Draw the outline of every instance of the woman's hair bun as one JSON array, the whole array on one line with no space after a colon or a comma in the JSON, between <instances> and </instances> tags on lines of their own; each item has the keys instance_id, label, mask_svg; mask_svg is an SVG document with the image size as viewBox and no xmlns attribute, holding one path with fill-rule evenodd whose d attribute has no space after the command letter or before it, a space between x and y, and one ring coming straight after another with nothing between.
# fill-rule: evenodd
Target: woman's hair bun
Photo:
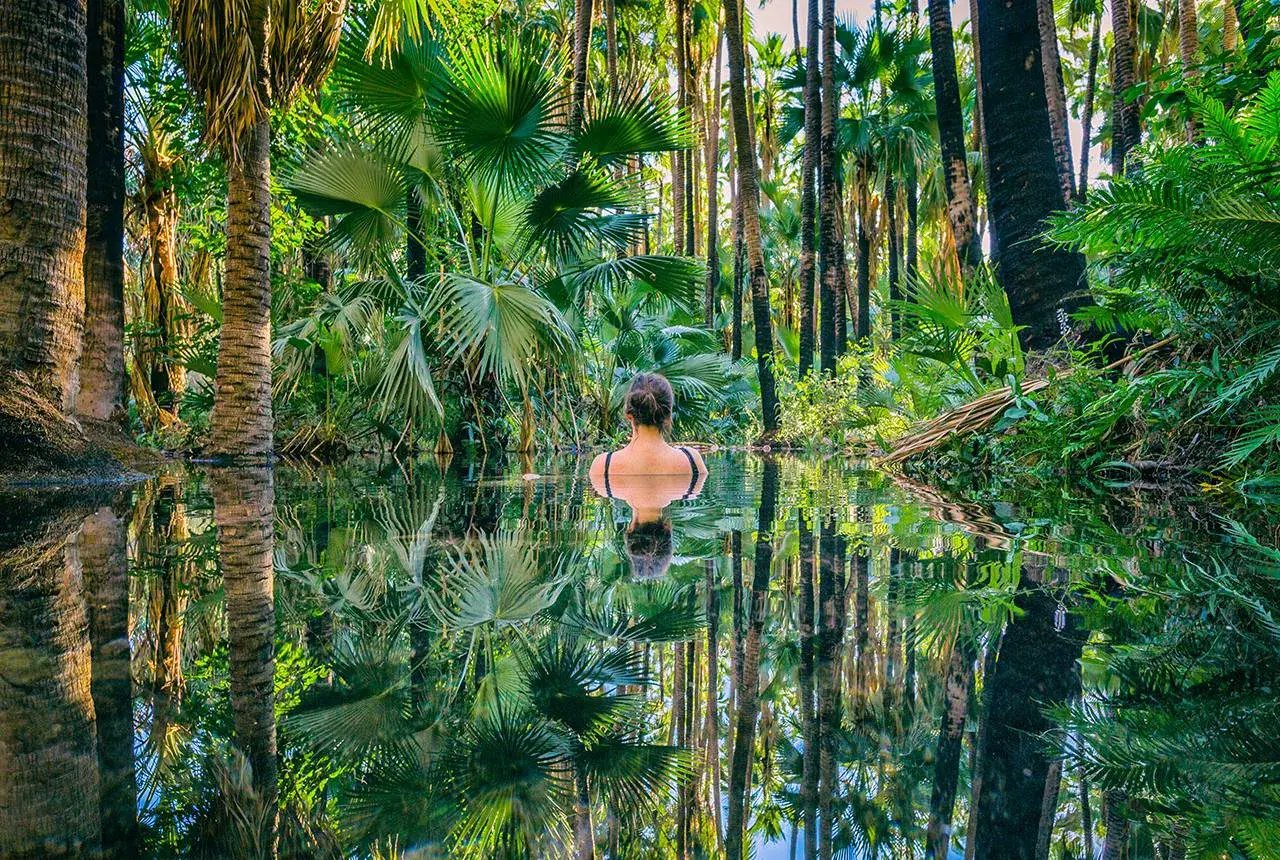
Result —
<instances>
[{"instance_id":1,"label":"woman's hair bun","mask_svg":"<svg viewBox=\"0 0 1280 860\"><path fill-rule=\"evenodd\" d=\"M674 395L670 384L662 375L651 373L643 373L637 375L631 382L625 400L625 411L638 425L654 427L664 431L670 428L674 406Z\"/></svg>"}]
</instances>

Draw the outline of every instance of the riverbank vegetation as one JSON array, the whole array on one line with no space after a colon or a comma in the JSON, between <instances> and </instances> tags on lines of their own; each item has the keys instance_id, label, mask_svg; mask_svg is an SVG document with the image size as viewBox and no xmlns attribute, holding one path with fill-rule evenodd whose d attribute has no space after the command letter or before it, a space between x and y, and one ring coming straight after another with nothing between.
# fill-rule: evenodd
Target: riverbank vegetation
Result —
<instances>
[{"instance_id":1,"label":"riverbank vegetation","mask_svg":"<svg viewBox=\"0 0 1280 860\"><path fill-rule=\"evenodd\" d=\"M79 426L104 424L159 449L227 460L463 450L473 455L591 448L618 435L621 387L638 370L666 374L680 399L676 435L724 444L763 444L871 453L907 449L917 470L1111 480L1174 473L1208 480L1265 481L1280 457L1280 353L1276 352L1280 137L1280 32L1272 3L972 5L973 18L953 23L948 3L875 5L872 15L841 16L831 2L810 4L804 33L754 33L749 10L711 2L534 4L288 3L262 8L187 0L95 0L66 10L34 3L5 14L4 34L24 46L3 73L21 81L42 58L48 86L14 88L4 104L4 215L4 439L53 461L76 459ZM918 446L920 424L940 417L958 432ZM978 415L953 412L988 394Z\"/></svg>"}]
</instances>

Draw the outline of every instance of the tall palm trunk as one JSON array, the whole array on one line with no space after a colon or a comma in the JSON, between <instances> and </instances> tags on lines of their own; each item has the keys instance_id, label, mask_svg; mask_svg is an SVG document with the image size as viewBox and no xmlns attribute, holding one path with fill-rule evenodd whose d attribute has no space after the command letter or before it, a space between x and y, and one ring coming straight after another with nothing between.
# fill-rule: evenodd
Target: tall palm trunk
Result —
<instances>
[{"instance_id":1,"label":"tall palm trunk","mask_svg":"<svg viewBox=\"0 0 1280 860\"><path fill-rule=\"evenodd\" d=\"M818 174L819 180L819 275L821 282L820 368L825 373L834 375L836 367L837 345L842 333L837 331L835 305L843 300L844 286L841 280L842 267L837 257L845 254L838 227L839 205L837 166L836 129L839 112L839 93L835 81L836 28L834 0L822 0L821 77L821 127Z\"/></svg>"},{"instance_id":2,"label":"tall palm trunk","mask_svg":"<svg viewBox=\"0 0 1280 860\"><path fill-rule=\"evenodd\" d=\"M806 28L805 79L803 94L804 110L804 144L801 169L801 212L800 216L801 250L799 275L801 296L799 371L802 377L811 370L814 362L815 344L816 228L817 193L816 189L821 139L821 96L819 72L820 31L819 12L819 0L808 0L808 18ZM831 344L833 338L824 334L822 343ZM829 314L832 310L824 304L822 312Z\"/></svg>"},{"instance_id":3,"label":"tall palm trunk","mask_svg":"<svg viewBox=\"0 0 1280 860\"><path fill-rule=\"evenodd\" d=\"M232 468L214 470L210 473L218 542L218 560L224 583L228 637L230 697L234 728L234 743L252 767L253 785L267 810L275 809L277 789L276 732L274 713L274 642L273 527L274 505L273 475L269 468ZM264 836L268 844L273 841L274 815Z\"/></svg>"},{"instance_id":4,"label":"tall palm trunk","mask_svg":"<svg viewBox=\"0 0 1280 860\"><path fill-rule=\"evenodd\" d=\"M1100 11L1094 17L1089 52L1084 99L1082 110L1082 138L1079 179L1076 186L1078 200L1083 204L1087 199L1092 131L1092 127L1096 90L1097 68L1101 44L1101 29L1102 15Z\"/></svg>"},{"instance_id":5,"label":"tall palm trunk","mask_svg":"<svg viewBox=\"0 0 1280 860\"><path fill-rule=\"evenodd\" d=\"M733 259L732 270L730 351L733 361L741 360L743 352L743 312L742 303L745 274L745 258L744 235L739 178L737 167L736 151L732 132L729 136L729 153L731 190L732 240Z\"/></svg>"},{"instance_id":6,"label":"tall palm trunk","mask_svg":"<svg viewBox=\"0 0 1280 860\"><path fill-rule=\"evenodd\" d=\"M85 0L25 0L0 4L0 129L0 260L0 367L7 378L13 370L25 373L38 394L64 413L74 412L85 303L84 260L86 212L87 49Z\"/></svg>"},{"instance_id":7,"label":"tall palm trunk","mask_svg":"<svg viewBox=\"0 0 1280 860\"><path fill-rule=\"evenodd\" d=\"M1222 0L1223 12L1223 34L1222 39L1224 51L1233 52L1237 49L1239 34L1238 16L1235 5L1235 0Z\"/></svg>"},{"instance_id":8,"label":"tall palm trunk","mask_svg":"<svg viewBox=\"0 0 1280 860\"><path fill-rule=\"evenodd\" d=\"M709 94L710 110L707 139L706 172L707 203L706 278L704 290L704 323L709 330L714 326L721 278L719 250L719 194L720 134L722 107L721 82L721 71L724 33L722 25L717 32L713 92Z\"/></svg>"},{"instance_id":9,"label":"tall palm trunk","mask_svg":"<svg viewBox=\"0 0 1280 860\"><path fill-rule=\"evenodd\" d=\"M1113 40L1112 59L1112 142L1111 151L1112 173L1117 176L1125 174L1128 153L1139 141L1139 122L1137 102L1124 94L1136 84L1134 64L1136 50L1135 37L1136 30L1133 12L1132 0L1111 0Z\"/></svg>"},{"instance_id":10,"label":"tall palm trunk","mask_svg":"<svg viewBox=\"0 0 1280 860\"><path fill-rule=\"evenodd\" d=\"M1054 155L1064 204L1069 202L1075 197L1074 180L1074 170L1068 130L1068 109L1063 80L1054 13L1054 0L1036 0L1044 85L1048 105Z\"/></svg>"},{"instance_id":11,"label":"tall palm trunk","mask_svg":"<svg viewBox=\"0 0 1280 860\"><path fill-rule=\"evenodd\" d=\"M570 127L577 130L584 120L593 11L593 0L575 0L573 72L572 99L570 114Z\"/></svg>"},{"instance_id":12,"label":"tall palm trunk","mask_svg":"<svg viewBox=\"0 0 1280 860\"><path fill-rule=\"evenodd\" d=\"M916 157L914 151L907 160L905 181L906 223L905 246L905 274L908 287L914 284L918 274L918 181Z\"/></svg>"},{"instance_id":13,"label":"tall palm trunk","mask_svg":"<svg viewBox=\"0 0 1280 860\"><path fill-rule=\"evenodd\" d=\"M210 453L218 457L259 459L271 455L273 424L271 392L271 354L270 211L269 120L255 121L239 142L239 155L228 168L227 245L222 310L223 314L215 387L215 403L211 417Z\"/></svg>"},{"instance_id":14,"label":"tall palm trunk","mask_svg":"<svg viewBox=\"0 0 1280 860\"><path fill-rule=\"evenodd\" d=\"M841 676L843 631L845 627L846 594L843 546L836 536L834 518L829 518L820 526L816 633L817 637L815 660L819 782L818 855L829 859L833 854L837 822L834 815L834 802L839 789L836 756L838 735L842 717Z\"/></svg>"},{"instance_id":15,"label":"tall palm trunk","mask_svg":"<svg viewBox=\"0 0 1280 860\"><path fill-rule=\"evenodd\" d=\"M944 683L944 700L945 708L939 731L926 841L926 858L944 860L948 854L958 782L959 765L972 685L975 653L967 630L961 628L953 642Z\"/></svg>"},{"instance_id":16,"label":"tall palm trunk","mask_svg":"<svg viewBox=\"0 0 1280 860\"><path fill-rule=\"evenodd\" d=\"M1083 302L1083 259L1078 253L1054 248L1041 239L1047 217L1063 206L1040 59L1040 42L1033 0L1008 3L997 0L978 0L984 123L987 130L989 205L999 257L998 278L1008 297L1016 324L1023 326L1022 339L1027 348L1042 348L1057 342L1061 335L1060 314L1071 312Z\"/></svg>"},{"instance_id":17,"label":"tall palm trunk","mask_svg":"<svg viewBox=\"0 0 1280 860\"><path fill-rule=\"evenodd\" d=\"M66 497L31 495L7 517L0 539L0 648L5 668L0 687L0 857L94 856L99 848L99 785L90 641L79 542L84 512Z\"/></svg>"},{"instance_id":18,"label":"tall palm trunk","mask_svg":"<svg viewBox=\"0 0 1280 860\"><path fill-rule=\"evenodd\" d=\"M763 465L761 502L758 517L753 575L735 713L729 789L726 841L726 857L730 860L742 860L748 853L744 845L747 820L747 797L760 705L760 660L771 562L774 518L778 495L778 463L770 458Z\"/></svg>"},{"instance_id":19,"label":"tall palm trunk","mask_svg":"<svg viewBox=\"0 0 1280 860\"><path fill-rule=\"evenodd\" d=\"M800 604L798 616L799 653L800 659L799 676L800 709L803 749L800 801L804 832L804 860L817 860L817 814L819 770L818 749L819 744L816 705L814 697L815 647L814 600L814 558L813 531L802 509L799 518L800 586Z\"/></svg>"},{"instance_id":20,"label":"tall palm trunk","mask_svg":"<svg viewBox=\"0 0 1280 860\"><path fill-rule=\"evenodd\" d=\"M856 287L856 300L854 332L857 338L861 339L870 336L870 313L872 234L869 223L870 216L866 209L866 204L862 202L859 206L857 229ZM838 327L843 334L844 326L842 322Z\"/></svg>"},{"instance_id":21,"label":"tall palm trunk","mask_svg":"<svg viewBox=\"0 0 1280 860\"><path fill-rule=\"evenodd\" d=\"M900 241L898 211L898 185L891 168L885 177L884 202L887 219L886 227L887 241L888 273L887 282L890 304L888 311L891 338L897 339L899 331L897 312L892 303L900 300Z\"/></svg>"},{"instance_id":22,"label":"tall palm trunk","mask_svg":"<svg viewBox=\"0 0 1280 860\"><path fill-rule=\"evenodd\" d=\"M1196 0L1179 0L1179 50L1184 78L1189 82L1194 82L1198 77L1196 65L1196 55L1198 47L1198 30ZM1195 142L1195 125L1193 120L1188 118L1186 128L1187 142Z\"/></svg>"},{"instance_id":23,"label":"tall palm trunk","mask_svg":"<svg viewBox=\"0 0 1280 860\"><path fill-rule=\"evenodd\" d=\"M618 54L616 0L605 0L606 50L606 63L609 91L612 96L616 97L619 91L618 66Z\"/></svg>"},{"instance_id":24,"label":"tall palm trunk","mask_svg":"<svg viewBox=\"0 0 1280 860\"><path fill-rule=\"evenodd\" d=\"M121 424L125 421L124 306L124 267L123 260L125 179L124 174L123 123L125 0L89 0L87 22L87 207L84 261L85 307L84 354L93 357L81 366L77 411L82 417Z\"/></svg>"},{"instance_id":25,"label":"tall palm trunk","mask_svg":"<svg viewBox=\"0 0 1280 860\"><path fill-rule=\"evenodd\" d=\"M138 854L137 789L133 752L134 733L129 630L129 587L126 519L110 506L104 506L86 520L82 529L81 558L88 601L91 650L91 692L96 716L98 765L100 776L100 817L103 844L111 849L108 856L129 857Z\"/></svg>"},{"instance_id":26,"label":"tall palm trunk","mask_svg":"<svg viewBox=\"0 0 1280 860\"><path fill-rule=\"evenodd\" d=\"M772 435L778 428L778 402L773 365L773 330L770 312L768 279L766 274L760 230L758 176L747 101L745 44L741 11L736 0L731 0L725 6L725 24L729 56L730 94L739 180L739 202L750 286L764 435Z\"/></svg>"},{"instance_id":27,"label":"tall palm trunk","mask_svg":"<svg viewBox=\"0 0 1280 860\"><path fill-rule=\"evenodd\" d=\"M964 130L949 0L928 0L929 27L937 118L947 201L947 216L962 272L969 272L980 262L981 254L976 227L976 205L968 171L964 139Z\"/></svg>"}]
</instances>

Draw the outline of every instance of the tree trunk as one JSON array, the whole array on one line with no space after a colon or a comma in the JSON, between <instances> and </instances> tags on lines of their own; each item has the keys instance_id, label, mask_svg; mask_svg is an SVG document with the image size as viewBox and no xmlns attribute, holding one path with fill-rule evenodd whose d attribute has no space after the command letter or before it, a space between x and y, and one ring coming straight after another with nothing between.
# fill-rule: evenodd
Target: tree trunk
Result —
<instances>
[{"instance_id":1,"label":"tree trunk","mask_svg":"<svg viewBox=\"0 0 1280 860\"><path fill-rule=\"evenodd\" d=\"M943 860L947 858L958 785L959 765L973 677L975 654L967 631L961 628L953 642L944 684L944 700L945 708L939 731L926 840L926 857L930 860Z\"/></svg>"},{"instance_id":2,"label":"tree trunk","mask_svg":"<svg viewBox=\"0 0 1280 860\"><path fill-rule=\"evenodd\" d=\"M704 323L708 329L714 328L721 274L720 268L718 227L720 147L719 143L722 109L721 74L724 33L721 26L717 32L714 79L714 91L710 95L711 113L706 144L707 148L706 168L707 209L706 278L704 293Z\"/></svg>"},{"instance_id":3,"label":"tree trunk","mask_svg":"<svg viewBox=\"0 0 1280 860\"><path fill-rule=\"evenodd\" d=\"M1237 47L1239 34L1238 19L1234 0L1222 0L1223 10L1223 47L1225 52L1234 52Z\"/></svg>"},{"instance_id":4,"label":"tree trunk","mask_svg":"<svg viewBox=\"0 0 1280 860\"><path fill-rule=\"evenodd\" d=\"M1062 780L1062 759L1056 758L1049 763L1043 793L1040 822L1035 851L1035 860L1048 860L1056 814L1057 802Z\"/></svg>"},{"instance_id":5,"label":"tree trunk","mask_svg":"<svg viewBox=\"0 0 1280 860\"><path fill-rule=\"evenodd\" d=\"M869 313L871 281L870 268L872 248L871 235L867 222L867 216L865 212L858 217L856 276L857 298L855 329L855 336L860 339L870 336L870 317Z\"/></svg>"},{"instance_id":6,"label":"tree trunk","mask_svg":"<svg viewBox=\"0 0 1280 860\"><path fill-rule=\"evenodd\" d=\"M815 650L814 599L814 550L812 529L802 509L799 514L800 589L800 605L798 615L799 654L800 658L799 675L800 714L803 745L800 804L804 833L804 860L817 860L817 811L819 768L818 749L819 745L817 715L814 693Z\"/></svg>"},{"instance_id":7,"label":"tree trunk","mask_svg":"<svg viewBox=\"0 0 1280 860\"><path fill-rule=\"evenodd\" d=\"M593 11L593 0L575 0L573 73L572 102L570 112L570 127L574 130L580 128L584 119Z\"/></svg>"},{"instance_id":8,"label":"tree trunk","mask_svg":"<svg viewBox=\"0 0 1280 860\"><path fill-rule=\"evenodd\" d=\"M757 358L757 369L761 394L762 424L765 436L771 436L778 428L778 403L773 366L773 333L769 301L769 285L764 262L759 216L759 190L747 99L745 71L745 46L741 11L734 0L725 5L725 23L729 54L730 92L739 180L739 201L745 249L750 278L751 300Z\"/></svg>"},{"instance_id":9,"label":"tree trunk","mask_svg":"<svg viewBox=\"0 0 1280 860\"><path fill-rule=\"evenodd\" d=\"M818 171L819 183L819 276L821 280L821 328L820 367L825 374L834 375L836 369L837 343L841 338L836 326L835 303L842 300L843 294L838 256L844 253L838 228L839 207L836 136L839 113L839 91L835 84L836 26L834 0L822 0L821 128Z\"/></svg>"},{"instance_id":10,"label":"tree trunk","mask_svg":"<svg viewBox=\"0 0 1280 860\"><path fill-rule=\"evenodd\" d=\"M224 585L228 637L230 698L234 727L233 741L252 768L253 785L266 810L275 810L277 790L276 730L274 712L274 644L273 527L274 505L273 475L269 468L232 468L213 469L210 473L218 544L218 559ZM274 841L274 814L267 823L266 845Z\"/></svg>"},{"instance_id":11,"label":"tree trunk","mask_svg":"<svg viewBox=\"0 0 1280 860\"><path fill-rule=\"evenodd\" d=\"M987 167L990 196L989 204L998 250L998 279L1008 296L1015 322L1024 328L1021 335L1025 348L1044 348L1060 340L1063 315L1083 304L1084 272L1082 255L1050 246L1041 238L1047 217L1063 206L1040 60L1040 48L1035 0L978 0L984 117L989 155Z\"/></svg>"},{"instance_id":12,"label":"tree trunk","mask_svg":"<svg viewBox=\"0 0 1280 860\"><path fill-rule=\"evenodd\" d=\"M987 109L984 99L983 81L984 77L984 67L982 61L981 35L979 23L979 0L969 0L970 20L975 81L974 116L974 126L975 146L979 153L983 167L983 184L984 196L987 203L987 212L977 224L984 224L988 235L990 262L994 265L998 263L999 247L990 215L990 176L989 171L990 157L988 145L988 132L986 123Z\"/></svg>"},{"instance_id":13,"label":"tree trunk","mask_svg":"<svg viewBox=\"0 0 1280 860\"><path fill-rule=\"evenodd\" d=\"M594 860L595 856L594 829L592 819L591 801L585 768L579 759L574 766L574 811L573 815L575 848L574 853L575 860Z\"/></svg>"},{"instance_id":14,"label":"tree trunk","mask_svg":"<svg viewBox=\"0 0 1280 860\"><path fill-rule=\"evenodd\" d=\"M125 26L124 0L89 0L87 20L87 206L84 262L85 306L84 353L92 358L81 366L77 410L81 417L123 425L127 418L124 352L124 265L123 260L125 183L123 141L124 30Z\"/></svg>"},{"instance_id":15,"label":"tree trunk","mask_svg":"<svg viewBox=\"0 0 1280 860\"><path fill-rule=\"evenodd\" d=\"M136 391L145 390L145 404L139 397L138 408L146 429L174 424L178 418L178 404L186 383L185 369L176 359L176 346L185 334L186 303L180 295L177 249L178 202L174 184L175 157L164 146L158 137L143 152L142 201L146 219L148 268L144 292L145 333L135 346L134 367Z\"/></svg>"},{"instance_id":16,"label":"tree trunk","mask_svg":"<svg viewBox=\"0 0 1280 860\"><path fill-rule=\"evenodd\" d=\"M138 854L137 791L133 753L134 734L129 631L129 587L126 519L110 506L104 506L86 520L82 530L81 557L88 600L91 653L91 688L98 737L97 758L100 776L100 799L99 818L107 856L126 858Z\"/></svg>"},{"instance_id":17,"label":"tree trunk","mask_svg":"<svg viewBox=\"0 0 1280 860\"><path fill-rule=\"evenodd\" d=\"M799 374L804 377L814 365L815 337L816 238L817 176L821 138L821 96L819 72L820 33L819 0L808 0L808 18L806 27L805 78L803 93L804 125L804 143L801 168L801 208L800 215L801 249L799 276L801 295L799 350ZM822 343L832 345L832 335L822 335ZM821 313L830 314L831 308L824 302Z\"/></svg>"},{"instance_id":18,"label":"tree trunk","mask_svg":"<svg viewBox=\"0 0 1280 860\"><path fill-rule=\"evenodd\" d=\"M778 497L778 463L770 459L763 463L762 494L758 517L755 552L749 611L741 661L741 674L734 716L734 730L730 773L726 841L726 857L730 860L743 860L749 853L744 845L747 825L747 803L751 764L755 749L756 725L760 709L760 659L772 554L774 515ZM726 5L726 11L733 6L732 2Z\"/></svg>"},{"instance_id":19,"label":"tree trunk","mask_svg":"<svg viewBox=\"0 0 1280 860\"><path fill-rule=\"evenodd\" d=\"M843 632L845 627L845 602L844 555L842 546L836 535L834 518L828 518L820 525L818 579L815 668L816 682L816 712L818 743L818 855L823 858L833 857L838 825L834 811L836 796L839 792L837 755L838 737L842 720L841 677Z\"/></svg>"},{"instance_id":20,"label":"tree trunk","mask_svg":"<svg viewBox=\"0 0 1280 860\"><path fill-rule=\"evenodd\" d=\"M239 159L233 159L228 169L227 252L214 408L212 413L209 452L219 459L265 459L271 455L273 426L272 406L270 245L271 241L270 206L269 121L263 119L253 124L239 143Z\"/></svg>"},{"instance_id":21,"label":"tree trunk","mask_svg":"<svg viewBox=\"0 0 1280 860\"><path fill-rule=\"evenodd\" d=\"M416 187L410 189L406 197L406 274L409 280L416 281L425 278L427 271L426 249L423 228L423 210L419 191Z\"/></svg>"},{"instance_id":22,"label":"tree trunk","mask_svg":"<svg viewBox=\"0 0 1280 860\"><path fill-rule=\"evenodd\" d=\"M907 218L905 244L905 269L907 288L913 287L918 276L918 180L916 159L914 153L907 159L906 192L906 214Z\"/></svg>"},{"instance_id":23,"label":"tree trunk","mask_svg":"<svg viewBox=\"0 0 1280 860\"><path fill-rule=\"evenodd\" d=\"M1078 766L1079 772L1079 801L1081 813L1081 826L1085 856L1091 860L1095 857L1094 846L1093 818L1090 797L1089 781L1081 760Z\"/></svg>"},{"instance_id":24,"label":"tree trunk","mask_svg":"<svg viewBox=\"0 0 1280 860\"><path fill-rule=\"evenodd\" d=\"M1105 833L1103 852L1103 860L1124 860L1128 855L1130 824L1128 813L1128 796L1125 791L1118 789L1103 791L1103 818Z\"/></svg>"},{"instance_id":25,"label":"tree trunk","mask_svg":"<svg viewBox=\"0 0 1280 860\"><path fill-rule=\"evenodd\" d=\"M0 857L94 856L99 848L99 785L90 641L78 536L86 513L67 497L33 493L4 521L0 536L0 662L6 668L0 686Z\"/></svg>"},{"instance_id":26,"label":"tree trunk","mask_svg":"<svg viewBox=\"0 0 1280 860\"><path fill-rule=\"evenodd\" d=\"M0 335L0 368L26 373L38 394L66 415L74 412L85 305L84 257L86 217L87 49L85 0L26 0L0 5L0 104L0 201Z\"/></svg>"},{"instance_id":27,"label":"tree trunk","mask_svg":"<svg viewBox=\"0 0 1280 860\"><path fill-rule=\"evenodd\" d=\"M616 0L605 0L606 48L606 63L609 91L612 97L617 97L619 91L618 68L618 48L616 18Z\"/></svg>"},{"instance_id":28,"label":"tree trunk","mask_svg":"<svg viewBox=\"0 0 1280 860\"><path fill-rule=\"evenodd\" d=\"M964 138L964 130L949 0L928 0L929 32L932 55L937 119L947 200L947 215L962 272L969 272L981 261L981 253L976 228L976 206L967 166Z\"/></svg>"},{"instance_id":29,"label":"tree trunk","mask_svg":"<svg viewBox=\"0 0 1280 860\"><path fill-rule=\"evenodd\" d=\"M1077 184L1077 196L1081 203L1086 202L1089 177L1090 156L1098 61L1100 52L1102 13L1097 13L1094 17L1089 52L1084 99L1082 110L1082 141L1079 180Z\"/></svg>"},{"instance_id":30,"label":"tree trunk","mask_svg":"<svg viewBox=\"0 0 1280 860\"><path fill-rule=\"evenodd\" d=\"M1068 112L1060 59L1054 14L1054 0L1037 0L1037 16L1041 47L1042 69L1052 137L1054 157L1056 162L1063 203L1068 204L1075 197L1074 180L1074 170L1068 128Z\"/></svg>"},{"instance_id":31,"label":"tree trunk","mask_svg":"<svg viewBox=\"0 0 1280 860\"><path fill-rule=\"evenodd\" d=\"M731 328L731 357L733 361L741 360L743 352L743 312L742 303L745 274L745 250L743 236L741 197L736 166L736 159L731 157L731 175L733 191L733 199L731 204L733 224L733 250Z\"/></svg>"},{"instance_id":32,"label":"tree trunk","mask_svg":"<svg viewBox=\"0 0 1280 860\"><path fill-rule=\"evenodd\" d=\"M884 201L887 218L886 226L888 266L887 284L890 304L888 311L891 338L896 340L899 333L898 312L892 303L901 299L900 286L900 240L898 220L898 192L896 180L891 167L886 173L884 195Z\"/></svg>"},{"instance_id":33,"label":"tree trunk","mask_svg":"<svg viewBox=\"0 0 1280 860\"><path fill-rule=\"evenodd\" d=\"M1197 80L1198 74L1196 63L1196 55L1198 47L1198 30L1196 0L1179 0L1179 50L1184 79L1190 84ZM1186 126L1186 135L1189 143L1193 143L1196 135L1194 122L1189 116Z\"/></svg>"},{"instance_id":34,"label":"tree trunk","mask_svg":"<svg viewBox=\"0 0 1280 860\"><path fill-rule=\"evenodd\" d=\"M1112 61L1112 95L1113 99L1111 160L1113 175L1118 176L1125 174L1128 153L1140 141L1138 106L1135 100L1125 97L1125 93L1135 86L1135 25L1131 0L1111 0L1113 38Z\"/></svg>"}]
</instances>

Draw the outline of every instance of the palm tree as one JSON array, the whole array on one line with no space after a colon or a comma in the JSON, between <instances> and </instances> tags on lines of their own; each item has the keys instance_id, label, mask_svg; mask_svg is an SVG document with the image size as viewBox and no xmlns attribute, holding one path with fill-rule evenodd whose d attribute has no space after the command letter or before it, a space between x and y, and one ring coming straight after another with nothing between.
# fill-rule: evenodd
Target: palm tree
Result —
<instances>
[{"instance_id":1,"label":"palm tree","mask_svg":"<svg viewBox=\"0 0 1280 860\"><path fill-rule=\"evenodd\" d=\"M244 4L220 0L174 0L172 11L174 27L188 81L205 106L205 135L222 149L228 164L227 215L227 250L215 398L208 451L216 457L261 459L270 456L273 445L271 354L270 207L270 109L285 107L299 91L320 85L334 59L346 4L344 0L304 8L301 0L273 4L260 0Z\"/></svg>"},{"instance_id":2,"label":"palm tree","mask_svg":"<svg viewBox=\"0 0 1280 860\"><path fill-rule=\"evenodd\" d=\"M754 144L747 101L745 45L741 10L736 0L730 0L725 6L725 28L729 51L730 95L738 175L738 204L742 226L749 278L757 360L757 370L760 387L763 431L766 436L775 433L779 420L779 406L773 367L773 332L769 295L769 285L762 248L759 212L760 195Z\"/></svg>"},{"instance_id":3,"label":"palm tree","mask_svg":"<svg viewBox=\"0 0 1280 860\"><path fill-rule=\"evenodd\" d=\"M844 246L839 224L839 194L836 132L840 113L839 94L835 79L836 51L836 25L834 0L823 0L822 11L821 129L818 172L819 190L819 275L821 287L820 334L820 367L825 374L834 374L837 351L844 340L843 322L837 327L837 304L843 308L846 290L843 275ZM862 283L859 279L859 316L863 311ZM859 267L864 263L860 255Z\"/></svg>"},{"instance_id":4,"label":"palm tree","mask_svg":"<svg viewBox=\"0 0 1280 860\"><path fill-rule=\"evenodd\" d=\"M125 417L124 310L124 152L123 148L125 0L89 0L87 24L87 91L88 143L86 152L87 198L84 268L86 317L83 350L92 360L81 363L77 413L91 419L121 423Z\"/></svg>"},{"instance_id":5,"label":"palm tree","mask_svg":"<svg viewBox=\"0 0 1280 860\"><path fill-rule=\"evenodd\" d=\"M1086 201L1088 187L1090 155L1092 140L1092 126L1095 102L1098 60L1101 48L1101 35L1102 11L1099 7L1091 12L1093 20L1088 56L1085 87L1081 118L1082 136L1079 179L1076 185L1077 198L1082 203Z\"/></svg>"},{"instance_id":6,"label":"palm tree","mask_svg":"<svg viewBox=\"0 0 1280 860\"><path fill-rule=\"evenodd\" d=\"M1112 131L1111 152L1112 174L1118 176L1126 172L1126 162L1129 151L1138 144L1140 136L1138 103L1126 94L1135 86L1136 24L1132 0L1111 0L1113 43L1111 60L1112 84Z\"/></svg>"},{"instance_id":7,"label":"palm tree","mask_svg":"<svg viewBox=\"0 0 1280 860\"><path fill-rule=\"evenodd\" d=\"M594 8L593 0L575 0L573 50L572 102L570 108L570 128L575 130L581 125L585 112L586 97L588 85L588 69Z\"/></svg>"},{"instance_id":8,"label":"palm tree","mask_svg":"<svg viewBox=\"0 0 1280 860\"><path fill-rule=\"evenodd\" d=\"M24 384L13 374L22 373L32 395L44 399L56 415L74 412L84 312L84 253L86 206L86 2L68 3L39 0L27 3L7 3L0 12L0 41L8 46L0 60L0 87L7 95L0 102L0 151L6 153L0 173L0 194L6 202L0 214L0 352L5 388Z\"/></svg>"},{"instance_id":9,"label":"palm tree","mask_svg":"<svg viewBox=\"0 0 1280 860\"><path fill-rule=\"evenodd\" d=\"M1178 14L1179 52L1184 77L1189 83L1197 79L1196 58L1198 43L1196 0L1179 0ZM1195 134L1195 123L1188 119L1186 130L1188 142L1194 142Z\"/></svg>"},{"instance_id":10,"label":"palm tree","mask_svg":"<svg viewBox=\"0 0 1280 860\"><path fill-rule=\"evenodd\" d=\"M1040 42L1035 8L1029 4L1010 4L980 0L979 5L983 121L987 134L989 201L998 257L998 278L1009 298L1015 323L1024 327L1021 338L1028 348L1046 347L1062 337L1060 313L1068 313L1082 303L1083 259L1079 254L1054 248L1041 239L1045 219L1063 205L1040 59Z\"/></svg>"},{"instance_id":11,"label":"palm tree","mask_svg":"<svg viewBox=\"0 0 1280 860\"><path fill-rule=\"evenodd\" d=\"M1067 120L1067 104L1062 74L1053 0L1037 0L1037 14L1041 46L1042 67L1056 164L1063 193L1064 204L1069 203L1075 197L1074 172Z\"/></svg>"},{"instance_id":12,"label":"palm tree","mask_svg":"<svg viewBox=\"0 0 1280 860\"><path fill-rule=\"evenodd\" d=\"M949 2L945 0L929 0L928 8L935 104L947 202L947 216L962 272L970 272L981 261L981 250L978 241L976 204L968 170L964 139L964 129Z\"/></svg>"},{"instance_id":13,"label":"palm tree","mask_svg":"<svg viewBox=\"0 0 1280 860\"><path fill-rule=\"evenodd\" d=\"M819 0L808 0L804 66L803 113L804 145L800 178L802 184L800 226L801 231L800 280L801 302L799 371L802 377L812 368L815 348L815 313L816 261L815 256L818 165L821 140L821 100L819 60L820 45Z\"/></svg>"},{"instance_id":14,"label":"palm tree","mask_svg":"<svg viewBox=\"0 0 1280 860\"><path fill-rule=\"evenodd\" d=\"M717 26L716 39L714 81L712 89L708 96L710 103L710 113L706 143L707 230L706 235L706 280L704 290L704 323L710 330L714 325L721 279L719 248L720 244L719 227L719 187L721 118L723 110L723 98L721 85L724 33L722 24Z\"/></svg>"}]
</instances>

